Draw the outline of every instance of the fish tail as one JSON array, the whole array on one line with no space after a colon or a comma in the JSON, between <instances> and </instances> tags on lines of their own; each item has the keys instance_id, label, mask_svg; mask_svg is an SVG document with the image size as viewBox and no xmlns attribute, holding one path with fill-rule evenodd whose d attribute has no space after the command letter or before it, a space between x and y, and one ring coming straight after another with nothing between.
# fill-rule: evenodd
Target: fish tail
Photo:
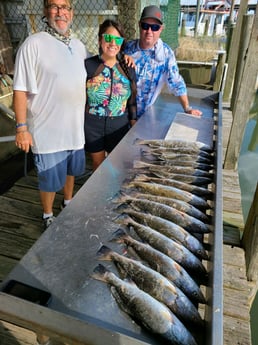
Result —
<instances>
[{"instance_id":1,"label":"fish tail","mask_svg":"<svg viewBox=\"0 0 258 345\"><path fill-rule=\"evenodd\" d=\"M145 149L146 150L142 149L141 148L140 152L143 157L151 160L156 159L156 155L152 152Z\"/></svg>"},{"instance_id":2,"label":"fish tail","mask_svg":"<svg viewBox=\"0 0 258 345\"><path fill-rule=\"evenodd\" d=\"M142 161L135 160L134 163L134 168L138 168L136 169L141 168L147 168L148 167L148 163L146 163Z\"/></svg>"},{"instance_id":3,"label":"fish tail","mask_svg":"<svg viewBox=\"0 0 258 345\"><path fill-rule=\"evenodd\" d=\"M118 195L114 198L111 200L115 203L124 203L131 199L131 195L130 197L124 190L121 190L119 194L120 195Z\"/></svg>"},{"instance_id":4,"label":"fish tail","mask_svg":"<svg viewBox=\"0 0 258 345\"><path fill-rule=\"evenodd\" d=\"M126 239L127 237L128 239L128 236L124 229L120 228L113 233L111 238L110 241L112 241L120 243L124 243Z\"/></svg>"},{"instance_id":5,"label":"fish tail","mask_svg":"<svg viewBox=\"0 0 258 345\"><path fill-rule=\"evenodd\" d=\"M99 250L98 249L97 255L99 259L99 260L103 260L110 261L112 260L112 250L108 247L104 245L103 244Z\"/></svg>"},{"instance_id":6,"label":"fish tail","mask_svg":"<svg viewBox=\"0 0 258 345\"><path fill-rule=\"evenodd\" d=\"M129 223L132 222L132 218L125 212L128 210L124 209L124 212L117 217L115 219L116 223L119 223L125 225L131 224ZM127 206L128 208L128 205Z\"/></svg>"},{"instance_id":7,"label":"fish tail","mask_svg":"<svg viewBox=\"0 0 258 345\"><path fill-rule=\"evenodd\" d=\"M94 269L92 274L91 277L97 280L104 281L102 282L107 282L107 278L106 280L105 276L107 272L108 274L109 270L101 264L98 264Z\"/></svg>"},{"instance_id":8,"label":"fish tail","mask_svg":"<svg viewBox=\"0 0 258 345\"><path fill-rule=\"evenodd\" d=\"M134 144L140 145L143 144L144 140L140 139L141 138L137 138L134 140Z\"/></svg>"},{"instance_id":9,"label":"fish tail","mask_svg":"<svg viewBox=\"0 0 258 345\"><path fill-rule=\"evenodd\" d=\"M148 181L149 177L147 175L143 174L137 174L135 177L134 181L137 181L135 182L140 181Z\"/></svg>"}]
</instances>

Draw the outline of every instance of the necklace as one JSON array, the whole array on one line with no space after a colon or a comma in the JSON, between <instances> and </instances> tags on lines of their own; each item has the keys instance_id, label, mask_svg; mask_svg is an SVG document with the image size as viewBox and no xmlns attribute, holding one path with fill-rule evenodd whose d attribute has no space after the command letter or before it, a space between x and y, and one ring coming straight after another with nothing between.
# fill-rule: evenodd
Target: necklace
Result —
<instances>
[{"instance_id":1,"label":"necklace","mask_svg":"<svg viewBox=\"0 0 258 345\"><path fill-rule=\"evenodd\" d=\"M72 54L72 48L70 46L71 38L71 34L70 29L68 35L69 36L65 36L60 34L54 29L48 25L45 27L45 31L50 34L50 35L54 37L65 44L68 48L71 54Z\"/></svg>"}]
</instances>

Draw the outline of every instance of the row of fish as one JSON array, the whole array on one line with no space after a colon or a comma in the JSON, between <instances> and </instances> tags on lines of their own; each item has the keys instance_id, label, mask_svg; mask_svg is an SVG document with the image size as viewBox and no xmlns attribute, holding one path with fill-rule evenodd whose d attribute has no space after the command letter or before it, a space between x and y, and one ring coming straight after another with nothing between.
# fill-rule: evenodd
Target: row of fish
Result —
<instances>
[{"instance_id":1,"label":"row of fish","mask_svg":"<svg viewBox=\"0 0 258 345\"><path fill-rule=\"evenodd\" d=\"M121 309L152 332L160 336L171 344L180 345L198 345L190 330L205 326L197 308L199 303L207 303L199 284L206 284L209 275L202 261L210 259L202 241L203 236L211 231L211 216L207 214L207 210L211 209L210 201L213 197L213 192L207 188L213 180L213 154L211 149L203 143L172 140L138 140L137 144L148 147L143 151L143 159L134 162L134 177L123 184L120 195L114 198L114 208L119 215L113 220L119 224L119 228L112 236L111 241L123 244L127 249L127 255L121 254L104 245L99 249L97 256L99 260L113 261L119 273L119 277L115 274L100 264L94 269L93 278L104 281L110 285L111 292Z\"/></svg>"}]
</instances>

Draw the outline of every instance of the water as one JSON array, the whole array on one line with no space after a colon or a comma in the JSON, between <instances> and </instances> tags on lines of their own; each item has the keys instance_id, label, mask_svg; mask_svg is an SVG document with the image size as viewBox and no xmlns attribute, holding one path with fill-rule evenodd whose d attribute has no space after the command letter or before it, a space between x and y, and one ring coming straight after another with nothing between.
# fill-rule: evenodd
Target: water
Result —
<instances>
[{"instance_id":1,"label":"water","mask_svg":"<svg viewBox=\"0 0 258 345\"><path fill-rule=\"evenodd\" d=\"M258 173L257 175L258 167L258 90L257 90L255 99L254 104L250 112L250 119L247 123L243 139L238 165L239 179L241 191L242 206L243 212L244 221L246 221L250 207L252 203L258 179ZM252 344L258 344L258 330L256 326L258 322L258 294L257 294L251 309L251 324Z\"/></svg>"}]
</instances>

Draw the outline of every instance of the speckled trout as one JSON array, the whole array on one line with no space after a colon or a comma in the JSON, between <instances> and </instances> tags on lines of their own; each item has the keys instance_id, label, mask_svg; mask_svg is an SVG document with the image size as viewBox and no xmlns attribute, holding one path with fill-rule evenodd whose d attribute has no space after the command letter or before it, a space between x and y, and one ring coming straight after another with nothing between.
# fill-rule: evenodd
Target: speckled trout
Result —
<instances>
[{"instance_id":1,"label":"speckled trout","mask_svg":"<svg viewBox=\"0 0 258 345\"><path fill-rule=\"evenodd\" d=\"M147 293L138 288L135 284L130 283L118 278L115 274L111 272L102 265L98 265L93 272L92 277L108 284L111 286L111 291L121 309L133 318L139 322L151 332L159 335L170 342L175 345L198 345L191 334L177 317L164 305Z\"/></svg>"},{"instance_id":2,"label":"speckled trout","mask_svg":"<svg viewBox=\"0 0 258 345\"><path fill-rule=\"evenodd\" d=\"M133 209L151 213L152 214L169 220L175 223L192 233L202 233L202 234L210 232L210 226L207 224L193 217L170 206L157 202L146 199L140 199L131 197L127 197L126 202L130 204ZM120 209L123 209L123 206L120 206Z\"/></svg>"},{"instance_id":3,"label":"speckled trout","mask_svg":"<svg viewBox=\"0 0 258 345\"><path fill-rule=\"evenodd\" d=\"M124 217L119 218L120 223L125 225L132 226L135 232L138 236L142 240L149 244L156 249L162 252L170 257L186 269L188 273L191 272L196 273L205 277L207 273L205 268L202 263L200 259L196 256L182 244L175 241L146 225L141 224L137 222L127 215L125 213Z\"/></svg>"},{"instance_id":4,"label":"speckled trout","mask_svg":"<svg viewBox=\"0 0 258 345\"><path fill-rule=\"evenodd\" d=\"M167 178L155 177L147 176L143 174L138 174L134 179L134 181L137 181L152 182L164 185L175 187L182 190L187 191L193 194L201 197L207 199L212 200L214 195L213 196L213 192L206 188L201 187L199 186L195 186L191 184L186 183L172 179Z\"/></svg>"},{"instance_id":5,"label":"speckled trout","mask_svg":"<svg viewBox=\"0 0 258 345\"><path fill-rule=\"evenodd\" d=\"M213 167L213 165L214 157L205 155L205 157L197 153L198 154L191 154L176 152L172 150L169 149L169 148L165 150L161 148L161 149L156 148L154 149L150 148L146 151L142 151L142 155L146 157L150 156L151 155L157 159L162 160L168 161L181 160L187 162L187 161L192 162L208 164L209 166Z\"/></svg>"},{"instance_id":6,"label":"speckled trout","mask_svg":"<svg viewBox=\"0 0 258 345\"><path fill-rule=\"evenodd\" d=\"M191 205L195 206L199 209L207 209L211 208L207 201L202 198L191 193L172 186L168 186L152 182L148 182L136 181L134 180L128 183L124 183L121 188L131 188L133 187L138 188L143 191L151 194L168 197L181 200L187 202Z\"/></svg>"},{"instance_id":7,"label":"speckled trout","mask_svg":"<svg viewBox=\"0 0 258 345\"><path fill-rule=\"evenodd\" d=\"M152 296L169 307L169 308L182 322L193 323L198 325L202 325L203 321L197 309L187 296L172 282L158 272L140 262L120 254L103 245L99 250L97 254L99 260L112 260L117 266L120 269L128 275L129 275L139 288Z\"/></svg>"},{"instance_id":8,"label":"speckled trout","mask_svg":"<svg viewBox=\"0 0 258 345\"><path fill-rule=\"evenodd\" d=\"M113 235L111 240L119 243L123 243L132 248L142 260L146 261L150 267L163 275L181 289L185 295L189 297L192 302L197 303L206 303L204 296L200 288L197 284L187 272L184 268L171 258L163 253L159 251L147 244L134 239L127 233L122 229L118 229Z\"/></svg>"},{"instance_id":9,"label":"speckled trout","mask_svg":"<svg viewBox=\"0 0 258 345\"><path fill-rule=\"evenodd\" d=\"M119 221L119 217L115 219L115 221L122 224L126 223L126 218L128 215L141 224L146 225L168 237L171 239L176 241L182 244L196 256L200 259L208 260L208 256L201 242L182 227L168 220L152 214L148 213L140 212L136 211L131 208L127 208L122 211L124 212L122 216L120 216L121 219Z\"/></svg>"},{"instance_id":10,"label":"speckled trout","mask_svg":"<svg viewBox=\"0 0 258 345\"><path fill-rule=\"evenodd\" d=\"M172 207L191 216L200 220L208 224L210 223L210 216L209 216L197 208L184 201L172 198L166 197L151 194L136 192L130 196L142 199L149 199L147 200L158 202ZM119 202L123 202L123 197L127 197L122 195Z\"/></svg>"},{"instance_id":11,"label":"speckled trout","mask_svg":"<svg viewBox=\"0 0 258 345\"><path fill-rule=\"evenodd\" d=\"M158 168L167 172L171 173L175 173L188 175L204 177L213 178L214 174L208 171L196 169L196 168L189 166L181 166L164 164L160 165L155 164L147 162L136 160L135 159L133 166L134 169L138 169L145 168L145 169Z\"/></svg>"},{"instance_id":12,"label":"speckled trout","mask_svg":"<svg viewBox=\"0 0 258 345\"><path fill-rule=\"evenodd\" d=\"M206 186L212 183L214 179L210 177L198 176L183 174L174 173L168 172L163 170L158 167L153 166L151 167L147 167L149 168L145 171L141 168L141 172L146 173L150 173L154 175L155 176L165 178L169 178L198 186Z\"/></svg>"},{"instance_id":13,"label":"speckled trout","mask_svg":"<svg viewBox=\"0 0 258 345\"><path fill-rule=\"evenodd\" d=\"M135 143L139 145L147 145L151 147L158 147L156 148L164 147L177 150L182 152L185 151L189 153L195 153L200 151L204 151L210 153L213 151L211 147L210 146L198 141L175 140L154 139L146 140L136 139Z\"/></svg>"}]
</instances>

